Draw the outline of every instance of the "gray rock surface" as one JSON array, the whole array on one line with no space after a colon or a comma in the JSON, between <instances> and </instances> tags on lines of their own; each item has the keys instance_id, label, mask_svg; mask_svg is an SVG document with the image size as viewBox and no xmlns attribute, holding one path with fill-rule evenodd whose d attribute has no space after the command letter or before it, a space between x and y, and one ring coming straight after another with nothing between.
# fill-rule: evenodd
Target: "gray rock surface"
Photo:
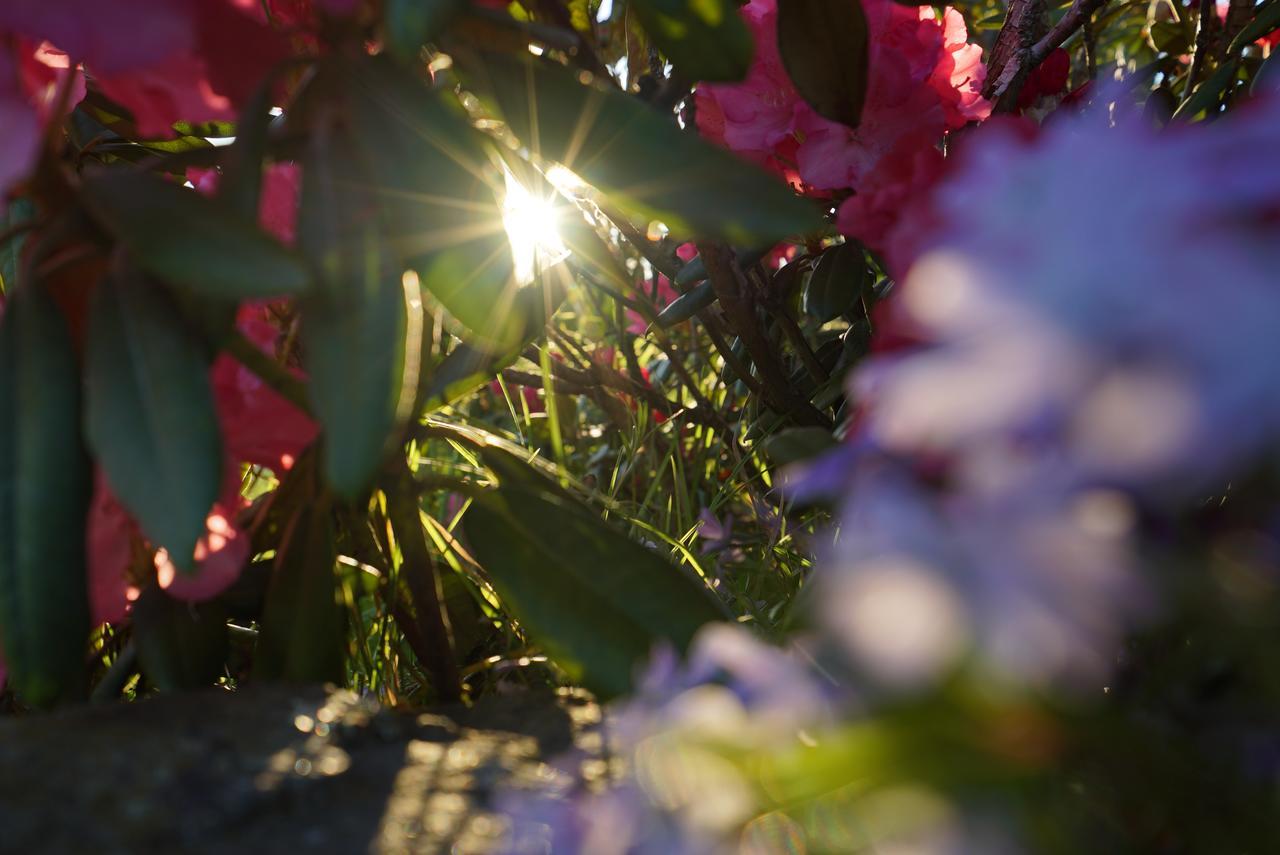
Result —
<instances>
[{"instance_id":1,"label":"gray rock surface","mask_svg":"<svg viewBox=\"0 0 1280 855\"><path fill-rule=\"evenodd\" d=\"M108 707L85 707L49 715L0 719L0 853L292 852L309 853L492 852L502 835L503 823L492 811L491 797L498 782L528 786L553 774L545 762L574 745L598 741L599 708L586 697L569 693L489 697L472 709L457 707L412 714L386 711L347 692L318 688L256 687L235 692L215 691L161 697Z\"/></svg>"}]
</instances>

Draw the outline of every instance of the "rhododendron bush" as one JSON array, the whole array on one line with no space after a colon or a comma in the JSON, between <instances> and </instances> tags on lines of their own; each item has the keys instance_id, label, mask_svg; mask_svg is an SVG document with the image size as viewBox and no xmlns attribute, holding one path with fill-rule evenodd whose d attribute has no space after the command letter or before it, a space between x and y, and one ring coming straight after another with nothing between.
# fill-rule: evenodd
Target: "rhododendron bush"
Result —
<instances>
[{"instance_id":1,"label":"rhododendron bush","mask_svg":"<svg viewBox=\"0 0 1280 855\"><path fill-rule=\"evenodd\" d=\"M578 750L498 798L508 852L1218 852L1269 852L1280 843L1280 674L1270 653L1280 636L1280 59L1280 0L1228 4L996 1L936 7L889 0L517 0L130 0L54 3L7 0L0 20L0 712L272 681L335 683L407 708L552 687L583 687L606 703L602 759Z\"/></svg>"}]
</instances>

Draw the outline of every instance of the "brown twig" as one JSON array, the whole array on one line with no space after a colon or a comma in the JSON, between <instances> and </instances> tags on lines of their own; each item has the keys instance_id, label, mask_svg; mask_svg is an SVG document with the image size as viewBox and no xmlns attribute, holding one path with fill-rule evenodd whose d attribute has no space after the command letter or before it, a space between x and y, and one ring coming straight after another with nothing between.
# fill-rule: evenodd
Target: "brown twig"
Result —
<instances>
[{"instance_id":1,"label":"brown twig","mask_svg":"<svg viewBox=\"0 0 1280 855\"><path fill-rule=\"evenodd\" d=\"M1074 0L1072 7L1063 16L1031 49L1029 60L1029 68L1033 68L1040 64L1049 54L1064 43L1089 19L1108 4L1111 0Z\"/></svg>"},{"instance_id":2,"label":"brown twig","mask_svg":"<svg viewBox=\"0 0 1280 855\"><path fill-rule=\"evenodd\" d=\"M708 275L728 322L743 343L755 364L764 388L765 400L778 412L787 413L801 425L830 427L829 422L811 403L795 393L771 345L763 335L757 323L753 295L728 248L721 244L700 241L698 248L706 267Z\"/></svg>"},{"instance_id":3,"label":"brown twig","mask_svg":"<svg viewBox=\"0 0 1280 855\"><path fill-rule=\"evenodd\" d=\"M1217 26L1216 3L1212 0L1200 0L1198 7L1198 17L1193 54L1184 89L1184 98L1190 96L1204 68L1212 47Z\"/></svg>"}]
</instances>

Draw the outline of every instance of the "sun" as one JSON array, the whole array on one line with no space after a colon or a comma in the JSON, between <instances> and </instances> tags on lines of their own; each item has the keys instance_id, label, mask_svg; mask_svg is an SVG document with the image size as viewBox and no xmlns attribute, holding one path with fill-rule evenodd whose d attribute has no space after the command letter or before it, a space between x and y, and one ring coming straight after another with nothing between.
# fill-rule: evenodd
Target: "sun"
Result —
<instances>
[{"instance_id":1,"label":"sun","mask_svg":"<svg viewBox=\"0 0 1280 855\"><path fill-rule=\"evenodd\" d=\"M502 219L512 250L517 282L523 286L533 282L539 271L558 263L568 254L559 231L559 219L562 213L555 203L554 192L544 199L527 188L509 171L505 173L505 196L502 207Z\"/></svg>"}]
</instances>

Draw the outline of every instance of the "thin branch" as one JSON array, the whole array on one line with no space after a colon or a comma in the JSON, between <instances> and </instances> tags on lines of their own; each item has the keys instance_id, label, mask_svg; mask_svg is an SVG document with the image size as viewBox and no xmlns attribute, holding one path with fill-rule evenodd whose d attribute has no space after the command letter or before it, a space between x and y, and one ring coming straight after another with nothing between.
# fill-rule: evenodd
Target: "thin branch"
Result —
<instances>
[{"instance_id":1,"label":"thin branch","mask_svg":"<svg viewBox=\"0 0 1280 855\"><path fill-rule=\"evenodd\" d=\"M764 336L758 326L752 295L728 248L721 244L702 242L697 245L712 284L729 324L743 343L755 364L764 388L765 398L776 411L789 414L801 425L830 427L830 422L811 403L795 393L771 345Z\"/></svg>"},{"instance_id":2,"label":"thin branch","mask_svg":"<svg viewBox=\"0 0 1280 855\"><path fill-rule=\"evenodd\" d=\"M1031 49L1029 60L1029 69L1037 66L1054 50L1061 46L1090 18L1098 11L1104 8L1111 0L1076 0L1068 11Z\"/></svg>"}]
</instances>

